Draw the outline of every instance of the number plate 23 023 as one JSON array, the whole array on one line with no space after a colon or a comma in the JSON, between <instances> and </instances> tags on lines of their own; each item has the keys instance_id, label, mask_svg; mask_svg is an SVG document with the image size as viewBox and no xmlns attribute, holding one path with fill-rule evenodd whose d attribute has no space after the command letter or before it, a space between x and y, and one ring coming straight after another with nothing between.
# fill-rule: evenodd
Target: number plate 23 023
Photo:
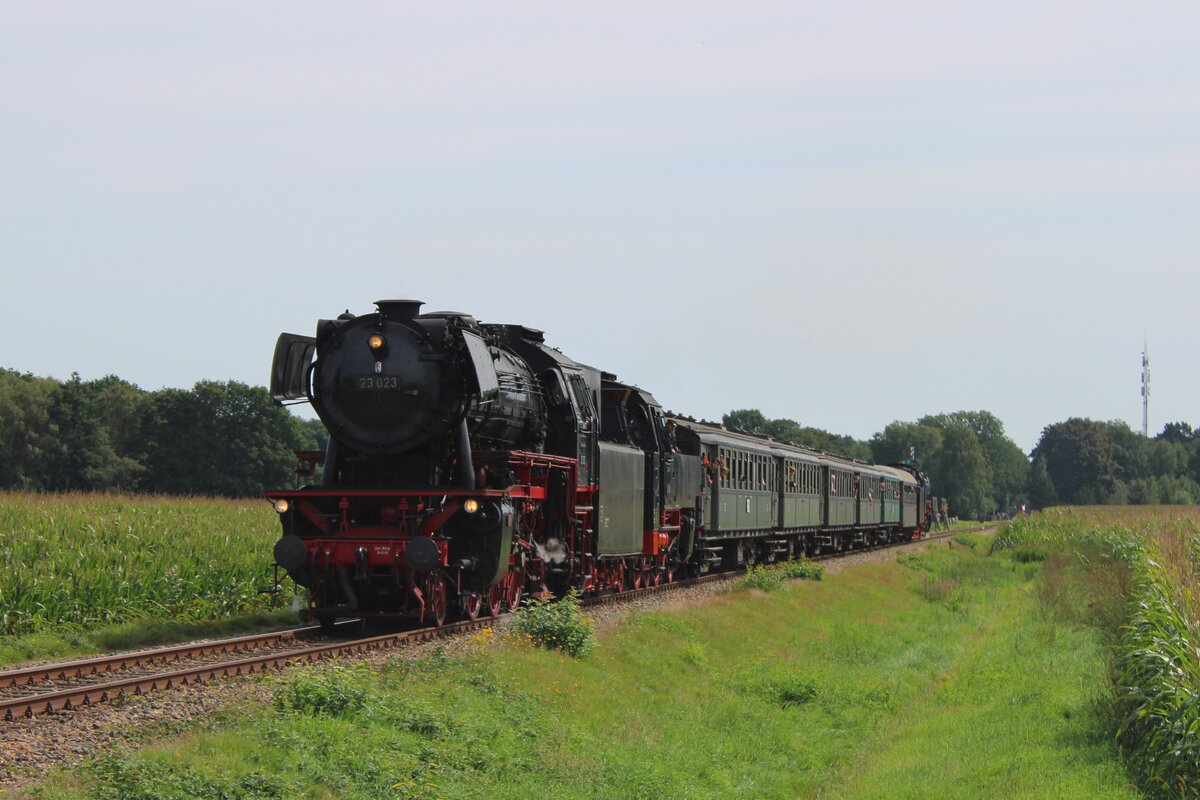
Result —
<instances>
[{"instance_id":1,"label":"number plate 23 023","mask_svg":"<svg viewBox=\"0 0 1200 800\"><path fill-rule=\"evenodd\" d=\"M359 390L402 390L400 379L396 376L380 375L369 375L367 376L360 376L355 379L355 387Z\"/></svg>"}]
</instances>

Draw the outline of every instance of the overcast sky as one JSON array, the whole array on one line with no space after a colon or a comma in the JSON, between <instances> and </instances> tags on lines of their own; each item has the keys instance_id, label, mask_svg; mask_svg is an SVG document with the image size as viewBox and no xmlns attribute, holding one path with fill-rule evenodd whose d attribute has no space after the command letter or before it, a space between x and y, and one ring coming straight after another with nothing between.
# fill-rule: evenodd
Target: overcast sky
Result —
<instances>
[{"instance_id":1,"label":"overcast sky","mask_svg":"<svg viewBox=\"0 0 1200 800\"><path fill-rule=\"evenodd\" d=\"M565 353L650 389L667 408L712 419L744 406L864 439L891 422L954 409L990 409L1022 448L1031 449L1045 425L1077 415L1141 424L1140 349L1147 338L1153 370L1152 430L1173 419L1200 425L1200 375L1193 350L1200 341L1200 3L953 1L949 2L771 3L4 3L0 35L0 297L0 366L56 377L119 375L149 390L221 378L265 385L276 334L311 331L319 317L368 312L377 298L408 297L491 321L537 326Z\"/></svg>"}]
</instances>

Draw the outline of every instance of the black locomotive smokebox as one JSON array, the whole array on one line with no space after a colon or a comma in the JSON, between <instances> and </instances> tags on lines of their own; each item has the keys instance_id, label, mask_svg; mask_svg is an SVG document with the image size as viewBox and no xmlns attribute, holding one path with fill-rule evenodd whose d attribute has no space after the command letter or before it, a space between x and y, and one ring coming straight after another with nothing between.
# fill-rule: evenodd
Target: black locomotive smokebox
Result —
<instances>
[{"instance_id":1,"label":"black locomotive smokebox","mask_svg":"<svg viewBox=\"0 0 1200 800\"><path fill-rule=\"evenodd\" d=\"M287 535L278 540L274 548L274 556L277 564L290 572L303 566L307 560L308 552L307 546L301 538L294 535Z\"/></svg>"},{"instance_id":2,"label":"black locomotive smokebox","mask_svg":"<svg viewBox=\"0 0 1200 800\"><path fill-rule=\"evenodd\" d=\"M439 555L437 545L432 539L424 537L418 537L409 541L404 551L405 561L410 568L419 572L429 571L437 566L439 561Z\"/></svg>"}]
</instances>

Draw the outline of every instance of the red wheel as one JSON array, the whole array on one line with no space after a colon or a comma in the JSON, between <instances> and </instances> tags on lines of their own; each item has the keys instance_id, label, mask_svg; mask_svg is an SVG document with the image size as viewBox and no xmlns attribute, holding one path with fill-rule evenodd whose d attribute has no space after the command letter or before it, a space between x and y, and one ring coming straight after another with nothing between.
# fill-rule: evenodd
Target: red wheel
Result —
<instances>
[{"instance_id":1,"label":"red wheel","mask_svg":"<svg viewBox=\"0 0 1200 800\"><path fill-rule=\"evenodd\" d=\"M506 593L502 584L498 584L490 587L487 598L487 611L490 617L496 618L501 614Z\"/></svg>"},{"instance_id":2,"label":"red wheel","mask_svg":"<svg viewBox=\"0 0 1200 800\"><path fill-rule=\"evenodd\" d=\"M665 582L669 584L674 582L674 566L667 566L665 569Z\"/></svg>"},{"instance_id":3,"label":"red wheel","mask_svg":"<svg viewBox=\"0 0 1200 800\"><path fill-rule=\"evenodd\" d=\"M506 579L506 598L508 606L511 610L515 610L519 608L524 591L524 577L523 570L510 571Z\"/></svg>"},{"instance_id":4,"label":"red wheel","mask_svg":"<svg viewBox=\"0 0 1200 800\"><path fill-rule=\"evenodd\" d=\"M483 599L481 595L477 593L470 593L465 595L461 599L461 603L465 617L473 622L480 617L483 607Z\"/></svg>"},{"instance_id":5,"label":"red wheel","mask_svg":"<svg viewBox=\"0 0 1200 800\"><path fill-rule=\"evenodd\" d=\"M654 586L660 585L662 581L662 571L656 567L651 569L650 576L650 584Z\"/></svg>"},{"instance_id":6,"label":"red wheel","mask_svg":"<svg viewBox=\"0 0 1200 800\"><path fill-rule=\"evenodd\" d=\"M424 610L429 616L432 623L440 628L445 622L447 611L447 595L446 586L440 573L431 573L427 582L426 595L426 605Z\"/></svg>"},{"instance_id":7,"label":"red wheel","mask_svg":"<svg viewBox=\"0 0 1200 800\"><path fill-rule=\"evenodd\" d=\"M643 584L643 571L639 568L635 568L632 570L631 585L630 583L632 589L636 590L641 588Z\"/></svg>"}]
</instances>

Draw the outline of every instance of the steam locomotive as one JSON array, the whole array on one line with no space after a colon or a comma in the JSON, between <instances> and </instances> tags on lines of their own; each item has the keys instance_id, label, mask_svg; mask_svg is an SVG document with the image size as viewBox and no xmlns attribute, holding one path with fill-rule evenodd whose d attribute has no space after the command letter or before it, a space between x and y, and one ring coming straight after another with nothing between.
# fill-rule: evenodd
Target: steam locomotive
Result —
<instances>
[{"instance_id":1,"label":"steam locomotive","mask_svg":"<svg viewBox=\"0 0 1200 800\"><path fill-rule=\"evenodd\" d=\"M385 616L411 613L440 625L451 612L473 618L518 606L525 592L564 592L573 586L585 594L640 586L720 569L915 538L922 530L925 478L912 467L872 465L667 413L646 390L619 382L614 375L577 362L546 344L542 331L518 325L483 324L459 312L422 313L418 300L384 300L369 314L318 321L315 337L282 333L276 345L269 391L277 404L310 401L331 437L324 453L301 453L299 474L321 474L318 483L266 492L283 525L274 560L308 595L311 615L328 627L339 616Z\"/></svg>"}]
</instances>

